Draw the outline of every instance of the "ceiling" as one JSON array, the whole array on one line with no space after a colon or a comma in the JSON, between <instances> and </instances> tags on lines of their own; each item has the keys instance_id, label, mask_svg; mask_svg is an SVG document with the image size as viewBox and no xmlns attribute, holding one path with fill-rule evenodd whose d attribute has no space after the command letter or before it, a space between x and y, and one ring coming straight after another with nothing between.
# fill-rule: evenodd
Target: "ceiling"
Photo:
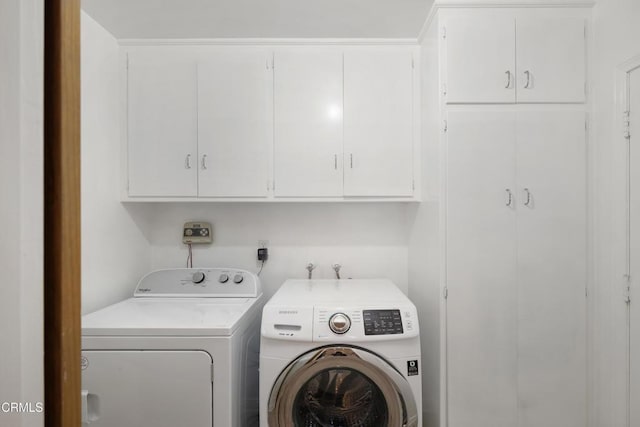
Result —
<instances>
[{"instance_id":1,"label":"ceiling","mask_svg":"<svg viewBox=\"0 0 640 427\"><path fill-rule=\"evenodd\" d=\"M134 38L416 38L427 16L432 0L323 0L319 1L305 0L82 0L83 10L119 39Z\"/></svg>"}]
</instances>

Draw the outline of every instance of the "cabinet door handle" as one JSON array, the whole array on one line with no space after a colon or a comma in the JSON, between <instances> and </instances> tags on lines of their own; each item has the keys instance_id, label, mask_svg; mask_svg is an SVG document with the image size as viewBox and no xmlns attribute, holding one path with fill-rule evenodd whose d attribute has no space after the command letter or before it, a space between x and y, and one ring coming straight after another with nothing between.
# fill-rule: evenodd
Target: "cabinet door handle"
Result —
<instances>
[{"instance_id":1,"label":"cabinet door handle","mask_svg":"<svg viewBox=\"0 0 640 427\"><path fill-rule=\"evenodd\" d=\"M525 206L530 207L531 205L532 200L531 199L531 193L529 189L528 188L524 188L524 191L526 195L526 200L524 204Z\"/></svg>"},{"instance_id":2,"label":"cabinet door handle","mask_svg":"<svg viewBox=\"0 0 640 427\"><path fill-rule=\"evenodd\" d=\"M512 74L509 70L504 73L507 75L507 83L505 87L507 89L509 89L511 86Z\"/></svg>"},{"instance_id":3,"label":"cabinet door handle","mask_svg":"<svg viewBox=\"0 0 640 427\"><path fill-rule=\"evenodd\" d=\"M506 203L505 203L507 207L511 207L512 205L513 200L513 196L511 190L509 189L504 190L506 191L507 195L507 199Z\"/></svg>"},{"instance_id":4,"label":"cabinet door handle","mask_svg":"<svg viewBox=\"0 0 640 427\"><path fill-rule=\"evenodd\" d=\"M201 164L201 168L204 170L208 169L207 168L207 164L206 162L207 156L205 153L202 157Z\"/></svg>"},{"instance_id":5,"label":"cabinet door handle","mask_svg":"<svg viewBox=\"0 0 640 427\"><path fill-rule=\"evenodd\" d=\"M531 72L528 70L524 72L524 73L526 77L526 82L524 87L525 89L529 89L531 85Z\"/></svg>"},{"instance_id":6,"label":"cabinet door handle","mask_svg":"<svg viewBox=\"0 0 640 427\"><path fill-rule=\"evenodd\" d=\"M191 154L189 154L186 156L185 163L185 168L187 169L191 169Z\"/></svg>"},{"instance_id":7,"label":"cabinet door handle","mask_svg":"<svg viewBox=\"0 0 640 427\"><path fill-rule=\"evenodd\" d=\"M337 154L334 154L334 170L337 170L338 168L338 161Z\"/></svg>"},{"instance_id":8,"label":"cabinet door handle","mask_svg":"<svg viewBox=\"0 0 640 427\"><path fill-rule=\"evenodd\" d=\"M351 152L350 157L350 168L353 169L353 155Z\"/></svg>"}]
</instances>

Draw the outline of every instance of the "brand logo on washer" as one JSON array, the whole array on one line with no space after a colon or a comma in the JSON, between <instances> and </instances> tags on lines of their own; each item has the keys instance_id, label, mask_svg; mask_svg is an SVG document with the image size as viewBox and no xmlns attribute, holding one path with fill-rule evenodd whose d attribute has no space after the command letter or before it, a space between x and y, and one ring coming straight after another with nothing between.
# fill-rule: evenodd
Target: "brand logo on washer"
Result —
<instances>
[{"instance_id":1,"label":"brand logo on washer","mask_svg":"<svg viewBox=\"0 0 640 427\"><path fill-rule=\"evenodd\" d=\"M296 310L279 310L278 314L298 314L298 311Z\"/></svg>"},{"instance_id":2,"label":"brand logo on washer","mask_svg":"<svg viewBox=\"0 0 640 427\"><path fill-rule=\"evenodd\" d=\"M139 287L138 292L151 292L151 289L149 288L140 288Z\"/></svg>"},{"instance_id":3,"label":"brand logo on washer","mask_svg":"<svg viewBox=\"0 0 640 427\"><path fill-rule=\"evenodd\" d=\"M411 360L407 361L407 372L408 376L415 376L419 374L418 361L416 360Z\"/></svg>"}]
</instances>

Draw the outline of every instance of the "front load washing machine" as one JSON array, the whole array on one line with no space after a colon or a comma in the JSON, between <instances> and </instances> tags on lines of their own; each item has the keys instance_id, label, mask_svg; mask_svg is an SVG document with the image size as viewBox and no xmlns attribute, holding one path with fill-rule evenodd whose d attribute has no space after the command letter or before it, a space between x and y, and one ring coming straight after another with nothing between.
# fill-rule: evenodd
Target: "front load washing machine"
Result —
<instances>
[{"instance_id":1,"label":"front load washing machine","mask_svg":"<svg viewBox=\"0 0 640 427\"><path fill-rule=\"evenodd\" d=\"M82 354L83 424L92 427L245 427L258 425L258 398L257 394L260 310L263 300L260 281L255 274L244 270L224 268L176 269L154 271L141 279L132 298L82 317Z\"/></svg>"},{"instance_id":2,"label":"front load washing machine","mask_svg":"<svg viewBox=\"0 0 640 427\"><path fill-rule=\"evenodd\" d=\"M421 399L420 342L417 312L413 303L389 280L287 280L263 308L261 332L260 375L260 422L262 427L421 427Z\"/></svg>"}]
</instances>

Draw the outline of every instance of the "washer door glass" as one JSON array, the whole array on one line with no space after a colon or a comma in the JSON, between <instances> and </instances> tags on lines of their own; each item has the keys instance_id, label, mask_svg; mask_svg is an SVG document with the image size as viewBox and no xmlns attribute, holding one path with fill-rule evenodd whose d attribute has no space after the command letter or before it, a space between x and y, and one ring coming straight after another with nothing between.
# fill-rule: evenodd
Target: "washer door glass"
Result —
<instances>
[{"instance_id":1,"label":"washer door glass","mask_svg":"<svg viewBox=\"0 0 640 427\"><path fill-rule=\"evenodd\" d=\"M305 383L298 392L293 405L293 416L295 425L309 427L341 426L376 427L388 425L388 410L386 401L380 388L369 378L360 372L352 369L328 369L318 373Z\"/></svg>"},{"instance_id":2,"label":"washer door glass","mask_svg":"<svg viewBox=\"0 0 640 427\"><path fill-rule=\"evenodd\" d=\"M303 355L287 366L275 382L268 403L268 426L276 427L416 427L418 418L416 404L410 387L406 379L389 363L372 353L360 348L344 346L332 346L314 350Z\"/></svg>"}]
</instances>

